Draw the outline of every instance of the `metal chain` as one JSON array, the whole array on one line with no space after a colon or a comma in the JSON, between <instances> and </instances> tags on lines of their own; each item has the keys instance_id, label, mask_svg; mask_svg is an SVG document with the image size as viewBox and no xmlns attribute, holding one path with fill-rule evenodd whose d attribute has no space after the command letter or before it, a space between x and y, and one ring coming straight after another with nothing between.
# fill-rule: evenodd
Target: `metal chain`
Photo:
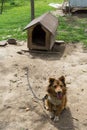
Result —
<instances>
[{"instance_id":1,"label":"metal chain","mask_svg":"<svg viewBox=\"0 0 87 130\"><path fill-rule=\"evenodd\" d=\"M27 68L27 79L29 88L31 91L35 99L40 100L38 101L43 101L43 98L39 99L41 98L38 98L32 89L32 88L29 81L29 68L27 66L26 70Z\"/></svg>"}]
</instances>

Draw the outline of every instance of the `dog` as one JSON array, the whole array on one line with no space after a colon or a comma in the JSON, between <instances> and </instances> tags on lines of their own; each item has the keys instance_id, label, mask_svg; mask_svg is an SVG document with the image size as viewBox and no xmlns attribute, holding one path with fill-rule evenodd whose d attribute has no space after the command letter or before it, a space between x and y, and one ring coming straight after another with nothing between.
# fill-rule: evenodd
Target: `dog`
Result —
<instances>
[{"instance_id":1,"label":"dog","mask_svg":"<svg viewBox=\"0 0 87 130\"><path fill-rule=\"evenodd\" d=\"M49 111L51 113L50 118L54 120L54 121L58 121L59 119L59 117L61 113L66 107L67 99L67 94L66 96L67 90L65 81L65 77L63 76L62 76L57 79L53 78L49 78L49 84L47 88L47 94L45 96L44 101L44 105L45 109Z\"/></svg>"}]
</instances>

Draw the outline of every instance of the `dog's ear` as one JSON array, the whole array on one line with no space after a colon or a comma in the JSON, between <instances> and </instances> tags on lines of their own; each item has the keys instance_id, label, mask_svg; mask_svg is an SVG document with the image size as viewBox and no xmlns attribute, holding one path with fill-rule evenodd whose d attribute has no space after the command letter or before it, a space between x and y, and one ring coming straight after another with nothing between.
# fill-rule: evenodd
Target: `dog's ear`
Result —
<instances>
[{"instance_id":1,"label":"dog's ear","mask_svg":"<svg viewBox=\"0 0 87 130\"><path fill-rule=\"evenodd\" d=\"M47 91L50 95L52 92L51 86L52 86L55 80L54 78L49 78L49 85Z\"/></svg>"},{"instance_id":2,"label":"dog's ear","mask_svg":"<svg viewBox=\"0 0 87 130\"><path fill-rule=\"evenodd\" d=\"M49 82L51 86L54 82L56 80L53 78L49 78Z\"/></svg>"},{"instance_id":3,"label":"dog's ear","mask_svg":"<svg viewBox=\"0 0 87 130\"><path fill-rule=\"evenodd\" d=\"M61 80L64 85L65 86L66 86L65 82L65 78L66 77L62 76L59 78L60 82Z\"/></svg>"}]
</instances>

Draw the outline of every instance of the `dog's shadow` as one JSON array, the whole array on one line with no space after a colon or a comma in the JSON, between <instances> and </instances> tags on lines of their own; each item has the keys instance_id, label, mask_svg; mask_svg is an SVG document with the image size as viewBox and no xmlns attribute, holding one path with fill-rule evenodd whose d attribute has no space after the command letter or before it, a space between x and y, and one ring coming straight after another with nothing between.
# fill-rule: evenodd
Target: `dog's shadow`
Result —
<instances>
[{"instance_id":1,"label":"dog's shadow","mask_svg":"<svg viewBox=\"0 0 87 130\"><path fill-rule=\"evenodd\" d=\"M52 123L54 126L55 127L59 130L75 130L75 126L73 120L73 118L71 112L69 108L65 109L62 113L60 117L60 120L59 121L55 123L56 122Z\"/></svg>"},{"instance_id":2,"label":"dog's shadow","mask_svg":"<svg viewBox=\"0 0 87 130\"><path fill-rule=\"evenodd\" d=\"M48 113L47 116L45 111L44 110L43 114L38 111L35 110L36 112L39 116L39 118L34 120L35 123L37 123L37 128L34 130L44 128L44 126L48 125L52 126L52 129L63 130L76 130L74 129L78 126L75 126L74 121L73 123L74 119L72 116L71 112L69 108L66 108L62 113L60 117L59 121L55 122L49 118Z\"/></svg>"}]
</instances>

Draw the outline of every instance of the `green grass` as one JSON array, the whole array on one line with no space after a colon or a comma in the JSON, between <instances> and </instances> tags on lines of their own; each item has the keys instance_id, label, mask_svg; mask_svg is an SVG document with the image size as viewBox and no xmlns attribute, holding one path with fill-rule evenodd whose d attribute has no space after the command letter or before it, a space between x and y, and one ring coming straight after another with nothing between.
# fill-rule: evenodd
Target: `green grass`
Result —
<instances>
[{"instance_id":1,"label":"green grass","mask_svg":"<svg viewBox=\"0 0 87 130\"><path fill-rule=\"evenodd\" d=\"M30 17L29 13L26 13L30 11L29 10L28 6L23 6L21 7L13 8L5 13L5 11L0 17L0 40L7 39L9 37L13 37L17 39L21 39L19 40L25 39L26 32L24 32L22 31L25 25L30 21Z\"/></svg>"},{"instance_id":2,"label":"green grass","mask_svg":"<svg viewBox=\"0 0 87 130\"><path fill-rule=\"evenodd\" d=\"M78 42L82 43L80 42L87 44L87 18L75 18L71 16L67 16L69 17L59 17L59 21L58 34L60 35L57 35L57 39L60 39L61 41L61 39L67 42L73 43Z\"/></svg>"},{"instance_id":3,"label":"green grass","mask_svg":"<svg viewBox=\"0 0 87 130\"><path fill-rule=\"evenodd\" d=\"M15 5L11 5L10 3L5 3L4 7L4 11L2 15L0 15L0 40L2 40L10 38L15 38L19 40L26 40L27 35L25 30L24 32L23 29L28 23L29 23L31 19L30 4L30 0L25 0L27 1L21 0L13 0L15 1ZM57 27L57 32L56 39L61 40L63 40L67 42L82 42L87 44L87 18L76 18L71 16L65 17L58 16L59 24L58 29ZM41 15L46 12L54 10L56 10L48 5L50 3L60 3L64 1L62 0L35 0L35 17L37 17Z\"/></svg>"},{"instance_id":4,"label":"green grass","mask_svg":"<svg viewBox=\"0 0 87 130\"><path fill-rule=\"evenodd\" d=\"M21 40L25 40L27 36L26 37L26 32L23 32L24 27L30 22L31 18L30 0L25 0L27 1L22 0L22 1L22 3L19 3L20 0L17 1L17 0L16 1L16 6L10 5L10 3L5 3L4 7L4 11L2 15L0 15L0 40L8 39L9 37L12 38L10 37L15 38ZM44 13L49 11L53 9L53 8L47 5L51 2L53 2L52 0L45 0L39 1L41 0L35 0L35 17L42 15ZM57 0L53 0L55 1L54 2L57 2ZM18 6L17 4L18 3Z\"/></svg>"}]
</instances>

